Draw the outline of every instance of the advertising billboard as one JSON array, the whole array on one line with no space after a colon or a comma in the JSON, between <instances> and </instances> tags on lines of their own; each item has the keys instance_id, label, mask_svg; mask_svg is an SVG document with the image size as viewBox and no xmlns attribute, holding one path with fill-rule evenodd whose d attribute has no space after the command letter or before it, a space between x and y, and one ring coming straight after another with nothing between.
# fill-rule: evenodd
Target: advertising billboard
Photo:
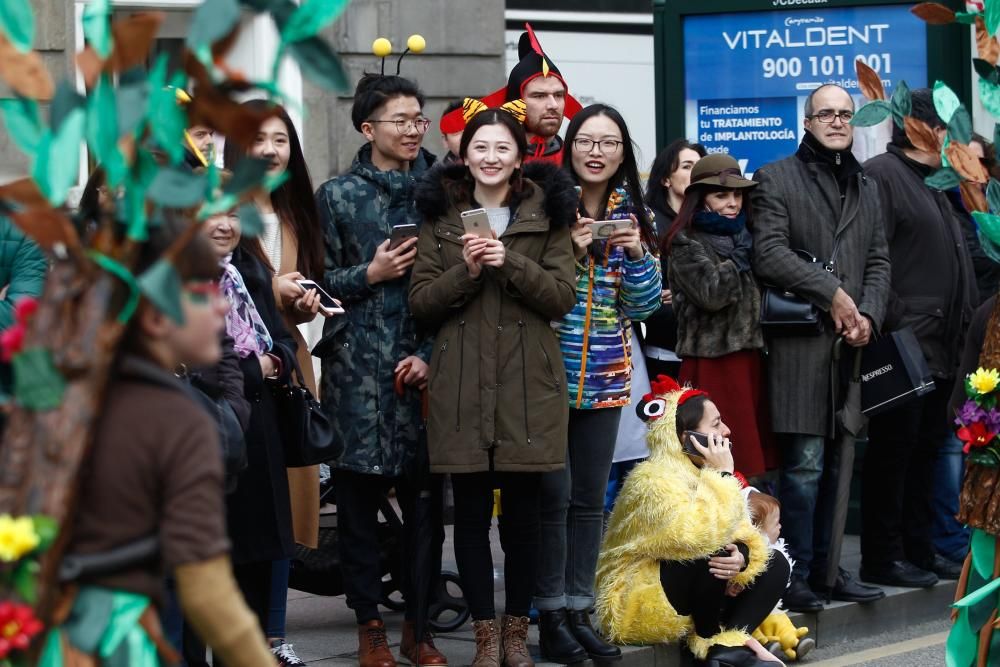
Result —
<instances>
[{"instance_id":1,"label":"advertising billboard","mask_svg":"<svg viewBox=\"0 0 1000 667\"><path fill-rule=\"evenodd\" d=\"M688 136L696 138L708 151L729 153L744 163L750 172L762 165L793 153L799 141L803 117L803 104L810 91L824 84L835 83L858 95L854 61L861 58L879 74L890 93L897 81L905 80L912 89L928 85L925 24L910 12L910 5L785 10L687 16L683 18L685 94L685 125Z\"/></svg>"}]
</instances>

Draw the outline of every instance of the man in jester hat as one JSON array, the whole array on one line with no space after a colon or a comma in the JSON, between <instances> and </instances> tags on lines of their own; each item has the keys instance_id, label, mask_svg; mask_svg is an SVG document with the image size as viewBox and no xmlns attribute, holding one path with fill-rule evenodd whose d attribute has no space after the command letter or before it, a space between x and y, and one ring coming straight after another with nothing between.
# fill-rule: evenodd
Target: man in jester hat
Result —
<instances>
[{"instance_id":1,"label":"man in jester hat","mask_svg":"<svg viewBox=\"0 0 1000 667\"><path fill-rule=\"evenodd\" d=\"M530 24L525 23L526 32L521 34L518 47L520 61L510 72L506 86L482 98L482 103L491 108L522 99L526 110L524 123L530 145L525 161L544 160L562 166L563 141L558 135L564 118L571 120L583 106L569 93L568 86L558 68L544 52ZM461 132L467 119L463 115L463 109L459 108L443 116L440 127L443 134Z\"/></svg>"}]
</instances>

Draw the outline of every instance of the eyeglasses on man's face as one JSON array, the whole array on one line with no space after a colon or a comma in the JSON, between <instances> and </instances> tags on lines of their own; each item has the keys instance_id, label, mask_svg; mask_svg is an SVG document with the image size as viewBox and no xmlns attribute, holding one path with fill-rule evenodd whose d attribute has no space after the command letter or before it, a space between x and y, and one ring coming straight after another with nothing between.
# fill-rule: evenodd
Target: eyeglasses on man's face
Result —
<instances>
[{"instance_id":1,"label":"eyeglasses on man's face","mask_svg":"<svg viewBox=\"0 0 1000 667\"><path fill-rule=\"evenodd\" d=\"M589 153L596 144L602 154L613 154L619 150L623 145L622 141L607 139L597 141L587 138L576 138L573 142L575 149L583 153Z\"/></svg>"},{"instance_id":2,"label":"eyeglasses on man's face","mask_svg":"<svg viewBox=\"0 0 1000 667\"><path fill-rule=\"evenodd\" d=\"M815 119L823 123L829 124L833 123L836 118L840 118L841 121L848 124L854 116L854 112L849 110L836 111L829 109L823 109L812 115L806 117L810 119Z\"/></svg>"},{"instance_id":3,"label":"eyeglasses on man's face","mask_svg":"<svg viewBox=\"0 0 1000 667\"><path fill-rule=\"evenodd\" d=\"M409 132L414 129L420 134L424 134L428 129L431 123L429 119L422 117L413 119L377 120L368 120L365 122L374 123L390 123L394 124L397 131L401 135Z\"/></svg>"}]
</instances>

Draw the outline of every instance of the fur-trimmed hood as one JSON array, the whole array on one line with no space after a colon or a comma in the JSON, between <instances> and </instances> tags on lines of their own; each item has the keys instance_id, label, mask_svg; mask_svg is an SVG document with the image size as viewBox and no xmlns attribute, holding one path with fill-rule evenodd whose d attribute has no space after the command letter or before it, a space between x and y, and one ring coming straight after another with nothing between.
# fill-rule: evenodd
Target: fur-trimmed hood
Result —
<instances>
[{"instance_id":1,"label":"fur-trimmed hood","mask_svg":"<svg viewBox=\"0 0 1000 667\"><path fill-rule=\"evenodd\" d=\"M575 222L579 198L572 178L562 169L544 162L530 162L522 166L523 178L531 183L519 201L514 202L517 207L540 208L548 218L551 227L570 226ZM452 208L462 210L469 206L470 202L454 202L449 195L450 186L468 178L468 168L463 164L443 164L439 163L427 172L417 185L415 191L416 207L426 220L434 220L447 215Z\"/></svg>"}]
</instances>

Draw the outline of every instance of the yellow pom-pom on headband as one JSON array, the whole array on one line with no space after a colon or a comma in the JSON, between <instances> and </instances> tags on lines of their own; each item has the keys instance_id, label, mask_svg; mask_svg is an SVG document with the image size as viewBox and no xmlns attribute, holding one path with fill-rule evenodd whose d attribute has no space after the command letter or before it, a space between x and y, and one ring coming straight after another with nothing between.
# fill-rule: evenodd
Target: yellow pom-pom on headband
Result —
<instances>
[{"instance_id":1,"label":"yellow pom-pom on headband","mask_svg":"<svg viewBox=\"0 0 1000 667\"><path fill-rule=\"evenodd\" d=\"M442 134L450 134L463 131L467 123L477 114L490 108L487 104L476 98L465 98L461 107L456 109L442 117L439 126ZM503 104L499 108L509 113L520 123L524 123L526 115L526 106L523 100L517 99Z\"/></svg>"},{"instance_id":2,"label":"yellow pom-pom on headband","mask_svg":"<svg viewBox=\"0 0 1000 667\"><path fill-rule=\"evenodd\" d=\"M414 34L407 39L406 48L400 56L397 62L397 68L396 75L399 77L402 59L410 52L417 54L423 52L426 47L426 41L420 34ZM386 38L380 37L375 39L372 45L372 50L374 55L382 59L381 75L385 77L385 58L392 54L392 43Z\"/></svg>"}]
</instances>

